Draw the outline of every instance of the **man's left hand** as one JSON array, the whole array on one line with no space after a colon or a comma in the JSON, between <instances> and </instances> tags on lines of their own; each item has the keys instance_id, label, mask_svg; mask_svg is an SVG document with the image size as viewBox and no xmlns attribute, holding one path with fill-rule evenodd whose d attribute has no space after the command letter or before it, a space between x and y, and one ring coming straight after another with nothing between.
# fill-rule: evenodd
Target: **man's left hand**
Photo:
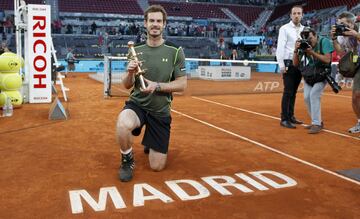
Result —
<instances>
[{"instance_id":1,"label":"man's left hand","mask_svg":"<svg viewBox=\"0 0 360 219\"><path fill-rule=\"evenodd\" d=\"M144 93L153 93L155 91L157 84L157 82L152 82L154 81L149 80L144 77L144 81L146 85L147 83L146 89L142 89L140 86L140 91Z\"/></svg>"},{"instance_id":2,"label":"man's left hand","mask_svg":"<svg viewBox=\"0 0 360 219\"><path fill-rule=\"evenodd\" d=\"M309 55L313 55L314 52L312 47L311 46L305 50L306 54Z\"/></svg>"},{"instance_id":3,"label":"man's left hand","mask_svg":"<svg viewBox=\"0 0 360 219\"><path fill-rule=\"evenodd\" d=\"M353 29L347 28L348 31L343 32L344 36L352 36L356 37L358 33L357 31Z\"/></svg>"}]
</instances>

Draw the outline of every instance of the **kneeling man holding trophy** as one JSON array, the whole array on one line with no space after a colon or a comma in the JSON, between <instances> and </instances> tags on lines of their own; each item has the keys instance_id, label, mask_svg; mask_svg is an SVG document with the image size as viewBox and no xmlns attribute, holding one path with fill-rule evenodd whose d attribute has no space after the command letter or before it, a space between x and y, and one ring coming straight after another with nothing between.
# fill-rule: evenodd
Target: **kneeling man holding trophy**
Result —
<instances>
[{"instance_id":1,"label":"kneeling man holding trophy","mask_svg":"<svg viewBox=\"0 0 360 219\"><path fill-rule=\"evenodd\" d=\"M133 177L133 172L135 165L134 154L132 149L134 136L139 136L144 125L146 126L142 142L144 148L144 152L149 155L149 163L151 168L155 171L160 171L165 168L167 157L169 144L171 120L170 107L173 97L171 92L180 92L184 91L187 85L187 81L185 69L185 56L182 48L164 39L162 34L166 24L167 14L163 7L158 5L152 5L145 11L144 18L144 25L147 31L147 40L136 45L132 42L128 42L129 50L129 61L125 75L123 79L123 84L126 89L132 89L129 98L125 103L123 110L119 114L116 126L116 137L119 144L122 158L119 173L119 179L124 182L130 181Z\"/></svg>"}]
</instances>

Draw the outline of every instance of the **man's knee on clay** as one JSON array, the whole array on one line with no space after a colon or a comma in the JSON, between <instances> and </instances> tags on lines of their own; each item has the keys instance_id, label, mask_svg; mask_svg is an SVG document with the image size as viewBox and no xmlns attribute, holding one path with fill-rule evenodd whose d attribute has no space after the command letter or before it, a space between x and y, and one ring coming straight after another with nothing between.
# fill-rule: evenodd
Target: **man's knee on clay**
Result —
<instances>
[{"instance_id":1,"label":"man's knee on clay","mask_svg":"<svg viewBox=\"0 0 360 219\"><path fill-rule=\"evenodd\" d=\"M156 171L160 171L164 169L166 165L167 155L168 154L162 154L164 153L157 152L152 149L150 149L149 160L150 166L152 170Z\"/></svg>"}]
</instances>

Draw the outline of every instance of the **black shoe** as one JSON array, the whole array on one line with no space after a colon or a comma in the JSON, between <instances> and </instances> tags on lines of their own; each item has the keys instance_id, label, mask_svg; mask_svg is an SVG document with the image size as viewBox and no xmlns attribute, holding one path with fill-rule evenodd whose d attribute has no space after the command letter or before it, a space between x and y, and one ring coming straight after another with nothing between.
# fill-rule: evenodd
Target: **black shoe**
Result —
<instances>
[{"instance_id":1,"label":"black shoe","mask_svg":"<svg viewBox=\"0 0 360 219\"><path fill-rule=\"evenodd\" d=\"M148 146L144 146L144 152L145 154L149 154L150 148Z\"/></svg>"},{"instance_id":2,"label":"black shoe","mask_svg":"<svg viewBox=\"0 0 360 219\"><path fill-rule=\"evenodd\" d=\"M126 155L122 154L122 164L119 171L119 178L122 182L126 182L130 181L133 177L133 170L135 166L134 155L133 157L133 152L131 152L127 154Z\"/></svg>"},{"instance_id":3,"label":"black shoe","mask_svg":"<svg viewBox=\"0 0 360 219\"><path fill-rule=\"evenodd\" d=\"M285 121L282 121L281 120L280 125L287 128L295 129L297 127L293 125L290 121L284 120Z\"/></svg>"},{"instance_id":4,"label":"black shoe","mask_svg":"<svg viewBox=\"0 0 360 219\"><path fill-rule=\"evenodd\" d=\"M296 124L303 124L303 122L299 120L298 120L294 117L293 116L290 120L291 123Z\"/></svg>"}]
</instances>

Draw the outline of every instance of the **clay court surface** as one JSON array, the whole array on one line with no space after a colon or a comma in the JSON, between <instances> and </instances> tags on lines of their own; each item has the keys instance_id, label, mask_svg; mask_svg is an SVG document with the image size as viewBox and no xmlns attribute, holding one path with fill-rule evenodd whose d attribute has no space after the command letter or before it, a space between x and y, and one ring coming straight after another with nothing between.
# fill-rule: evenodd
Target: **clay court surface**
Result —
<instances>
[{"instance_id":1,"label":"clay court surface","mask_svg":"<svg viewBox=\"0 0 360 219\"><path fill-rule=\"evenodd\" d=\"M352 180L337 173L338 171L360 169L360 135L347 134L347 129L353 126L356 120L351 108L351 91L344 91L335 96L330 90L325 93L322 99L322 112L326 130L316 135L309 135L304 127L299 126L294 131L279 126L281 93L237 94L233 91L247 85L251 91L257 83L256 77L250 82L218 82L189 80L189 89L184 95L175 97L172 107L172 133L167 168L161 172L151 172L147 158L140 144L141 138L136 138L134 147L136 164L135 175L131 182L123 183L118 180L117 172L120 164L119 148L115 139L115 121L126 99L126 95L109 99L103 99L103 84L90 79L87 74L73 74L65 79L65 85L70 88L68 103L62 102L71 115L68 121L48 121L49 104L26 104L14 111L13 117L0 119L0 168L1 172L0 187L0 218L8 219L25 218L291 218L360 218L360 181ZM83 213L73 213L69 191L84 190L98 203L100 188L116 187L127 207L116 208L108 195L105 210L96 211L82 198ZM167 186L166 181L186 179L198 182L209 191L210 196L199 199L183 201ZM171 198L172 202L166 203L159 199L145 201L143 206L134 206L134 185L147 184ZM295 185L284 188L275 188L253 176L251 172L266 170L278 172L296 181ZM226 176L233 178L238 183L249 188L252 192L245 192L231 186L226 187L231 194L223 195L208 184L201 177ZM307 124L311 121L306 112L302 93L299 93L296 105L296 116ZM269 189L260 190L234 174L245 174ZM190 195L196 196L199 192L187 184L178 184ZM272 175L266 175L279 184L284 184L283 180ZM207 95L202 89L213 89L212 95ZM153 195L148 191L144 191L145 196ZM213 95L217 93L227 93L227 95ZM278 75L274 80L281 81Z\"/></svg>"}]
</instances>

